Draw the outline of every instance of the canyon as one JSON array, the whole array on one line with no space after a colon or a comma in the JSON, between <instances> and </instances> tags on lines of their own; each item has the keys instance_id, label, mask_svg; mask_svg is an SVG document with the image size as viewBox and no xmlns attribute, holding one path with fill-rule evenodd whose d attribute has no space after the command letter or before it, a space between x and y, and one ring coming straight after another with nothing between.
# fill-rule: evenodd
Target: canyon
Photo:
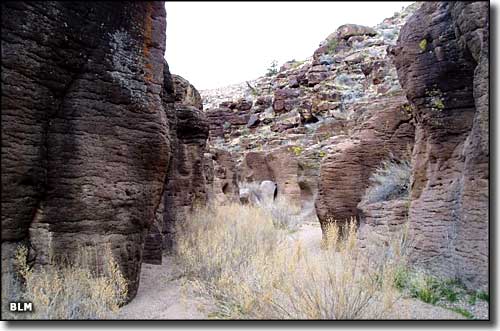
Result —
<instances>
[{"instance_id":1,"label":"canyon","mask_svg":"<svg viewBox=\"0 0 500 331\"><path fill-rule=\"evenodd\" d=\"M351 24L342 25L322 41L309 59L287 61L276 72L240 84L212 90L198 91L187 79L171 73L165 60L166 14L163 2L46 2L2 2L2 278L11 271L17 246L28 245L30 265L43 266L62 258L73 260L80 246L109 247L128 284L128 301L138 293L142 263L159 265L172 250L175 226L189 220L189 215L198 205L254 202L245 188L256 183L270 200L285 199L304 221L319 223L325 240L328 224L356 219L361 246L373 235L380 245L388 242L392 234L407 226L412 239L410 263L435 275L458 280L470 289L489 291L489 10L488 2L439 2L415 3L373 27ZM410 164L408 193L373 200L366 195L375 173L387 161Z\"/></svg>"}]
</instances>

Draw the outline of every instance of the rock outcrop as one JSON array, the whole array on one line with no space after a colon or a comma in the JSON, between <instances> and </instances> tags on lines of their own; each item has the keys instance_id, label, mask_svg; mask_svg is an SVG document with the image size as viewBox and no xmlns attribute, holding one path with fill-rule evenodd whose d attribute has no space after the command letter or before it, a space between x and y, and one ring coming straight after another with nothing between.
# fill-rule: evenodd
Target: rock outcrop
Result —
<instances>
[{"instance_id":1,"label":"rock outcrop","mask_svg":"<svg viewBox=\"0 0 500 331\"><path fill-rule=\"evenodd\" d=\"M2 249L23 241L30 245L30 258L37 265L48 264L61 255L71 259L80 246L94 245L98 247L109 244L113 254L129 284L129 298L134 297L138 286L144 239L160 202L170 159L169 127L166 115L174 110L164 107L160 94L162 90L166 24L164 3L148 2L103 3L91 2L10 2L2 4L2 152L1 156L2 182Z\"/></svg>"},{"instance_id":2,"label":"rock outcrop","mask_svg":"<svg viewBox=\"0 0 500 331\"><path fill-rule=\"evenodd\" d=\"M414 128L411 123L412 114L405 109L408 105L398 80L396 70L387 54L387 47L395 45L400 28L418 5L413 5L374 27L349 24L340 27L323 41L311 57L302 61L293 60L283 64L277 74L215 90L201 91L205 110L210 123L210 145L232 152L236 159L239 182L259 182L269 179L277 184L277 192L295 204L314 211L314 199L318 197L318 214L323 222L332 217L356 216L356 208L367 185L370 172L394 149L394 154L401 155L413 141ZM355 178L349 187L340 187L344 173L327 170L337 162L338 167L353 167L346 181ZM355 150L340 150L352 146ZM320 175L320 163L324 166ZM324 194L318 193L318 186ZM345 198L338 196L345 193Z\"/></svg>"},{"instance_id":3,"label":"rock outcrop","mask_svg":"<svg viewBox=\"0 0 500 331\"><path fill-rule=\"evenodd\" d=\"M318 197L316 201L316 210L323 229L330 221L345 222L353 218L358 218L358 205L361 201L366 190L370 184L369 179L373 172L380 166L381 162L389 158L404 159L412 148L414 137L414 128L411 114L407 111L408 105L404 96L393 97L385 96L374 100L369 104L364 105L358 104L367 117L361 124L353 129L350 137L339 141L332 152L321 164L319 188Z\"/></svg>"},{"instance_id":4,"label":"rock outcrop","mask_svg":"<svg viewBox=\"0 0 500 331\"><path fill-rule=\"evenodd\" d=\"M209 198L210 179L206 174L214 166L206 164L207 141L209 130L207 119L202 110L201 98L197 90L185 79L177 75L171 75L167 66L165 66L165 89L163 95L164 105L173 104L175 111L170 114L169 119L171 149L169 167L161 202L157 212L155 221L149 232L145 245L144 256L144 262L154 264L161 264L163 251L168 251L172 248L175 226L179 222L185 221L189 212L198 206L205 205Z\"/></svg>"},{"instance_id":5,"label":"rock outcrop","mask_svg":"<svg viewBox=\"0 0 500 331\"><path fill-rule=\"evenodd\" d=\"M387 201L382 201L370 203L363 201L358 205L360 222L358 230L358 237L361 248L368 248L367 252L372 253L381 252L376 248L382 248L387 247L395 242L399 242L407 234L409 203L409 199L394 199ZM404 245L402 249L407 249Z\"/></svg>"},{"instance_id":6,"label":"rock outcrop","mask_svg":"<svg viewBox=\"0 0 500 331\"><path fill-rule=\"evenodd\" d=\"M489 37L488 2L432 2L423 4L402 29L397 45L392 50L400 81L413 108L417 124L415 148L412 157L411 203L409 213L411 232L415 238L415 245L412 257L413 262L442 276L456 278L471 288L485 288L488 284L488 202L489 158L488 135L488 53Z\"/></svg>"},{"instance_id":7,"label":"rock outcrop","mask_svg":"<svg viewBox=\"0 0 500 331\"><path fill-rule=\"evenodd\" d=\"M213 166L213 182L211 188L211 192L213 195L213 201L220 204L228 202L234 202L238 201L239 191L236 164L233 153L223 150L215 148L211 150L210 156Z\"/></svg>"},{"instance_id":8,"label":"rock outcrop","mask_svg":"<svg viewBox=\"0 0 500 331\"><path fill-rule=\"evenodd\" d=\"M249 152L245 155L243 160L238 169L239 182L254 182L258 183L266 181L272 181L277 185L276 190L276 196L285 198L292 204L298 207L307 207L312 208L311 212L314 212L314 200L317 190L318 168L314 168L310 166L309 162L319 162L316 160L311 161L312 155L302 155L304 149L299 146L284 146L273 149L269 152L260 151Z\"/></svg>"}]
</instances>

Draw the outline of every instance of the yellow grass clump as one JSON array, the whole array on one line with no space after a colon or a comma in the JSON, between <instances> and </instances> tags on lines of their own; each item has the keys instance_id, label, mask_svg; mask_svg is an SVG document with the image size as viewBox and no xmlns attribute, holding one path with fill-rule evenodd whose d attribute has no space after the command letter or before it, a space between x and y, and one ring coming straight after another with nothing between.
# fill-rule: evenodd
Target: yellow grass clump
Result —
<instances>
[{"instance_id":1,"label":"yellow grass clump","mask_svg":"<svg viewBox=\"0 0 500 331\"><path fill-rule=\"evenodd\" d=\"M16 300L33 303L33 312L16 314L5 311L7 307L6 302L9 298L3 297L3 315L8 319L101 319L109 317L110 313L115 312L125 302L127 295L127 283L114 259L110 247L98 252L97 248L82 248L78 250L77 259L70 262L60 260L52 264L34 269L27 264L27 248L22 246L16 251L15 262L18 275L11 275L15 279L7 283L17 287Z\"/></svg>"},{"instance_id":2,"label":"yellow grass clump","mask_svg":"<svg viewBox=\"0 0 500 331\"><path fill-rule=\"evenodd\" d=\"M288 231L273 226L273 221L270 215L258 207L233 204L199 209L185 222L177 227L175 246L176 256L192 286L201 294L215 302L215 307L209 317L237 319L362 319L383 318L397 299L397 290L393 287L395 272L403 260L397 253L401 250L390 247L376 254L363 254L357 243L355 222L351 222L345 231L347 235L343 238L339 237L340 228L334 224L328 230L330 239L324 250L307 251L300 242L292 237Z\"/></svg>"}]
</instances>

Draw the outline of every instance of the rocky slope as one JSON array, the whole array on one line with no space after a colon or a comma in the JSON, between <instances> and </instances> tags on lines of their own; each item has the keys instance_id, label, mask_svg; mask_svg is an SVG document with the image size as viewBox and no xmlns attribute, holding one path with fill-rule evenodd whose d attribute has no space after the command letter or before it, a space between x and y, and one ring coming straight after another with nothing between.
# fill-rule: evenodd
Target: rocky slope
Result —
<instances>
[{"instance_id":1,"label":"rocky slope","mask_svg":"<svg viewBox=\"0 0 500 331\"><path fill-rule=\"evenodd\" d=\"M373 170L387 157L403 158L407 150L412 148L414 131L412 114L398 79L395 67L387 53L387 47L395 45L399 30L418 5L409 7L373 28L351 24L343 25L325 39L311 57L303 61L291 61L284 64L276 75L213 90L201 91L205 110L210 123L210 145L231 153L237 162L239 182L271 180L278 184L278 195L285 195L291 203L310 209L311 216L317 214L322 224L327 224L331 219L344 220L357 215L357 206L368 184L368 180Z\"/></svg>"}]
</instances>

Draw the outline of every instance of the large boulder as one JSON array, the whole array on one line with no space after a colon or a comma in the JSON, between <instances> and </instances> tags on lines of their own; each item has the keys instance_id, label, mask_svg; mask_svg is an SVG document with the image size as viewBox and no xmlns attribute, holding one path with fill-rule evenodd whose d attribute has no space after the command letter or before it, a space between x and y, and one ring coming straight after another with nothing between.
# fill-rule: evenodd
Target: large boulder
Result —
<instances>
[{"instance_id":1,"label":"large boulder","mask_svg":"<svg viewBox=\"0 0 500 331\"><path fill-rule=\"evenodd\" d=\"M62 256L72 260L79 247L88 245L101 246L110 244L114 256L128 282L130 299L135 296L139 281L144 239L161 198L170 157L169 128L166 114L174 109L165 108L160 97L162 88L166 22L164 3L148 2L12 2L2 3L2 151L1 158L2 180L2 244L29 241L31 259L38 265L51 263L55 257Z\"/></svg>"},{"instance_id":2,"label":"large boulder","mask_svg":"<svg viewBox=\"0 0 500 331\"><path fill-rule=\"evenodd\" d=\"M412 262L442 276L456 278L471 288L486 288L488 284L488 221L489 195L488 98L488 51L489 38L488 3L482 2L426 2L408 21L401 31L397 46L391 49L401 83L409 100L413 105L417 126L415 147L412 158L411 204L409 214L411 230L415 238L415 247L412 257Z\"/></svg>"},{"instance_id":3,"label":"large boulder","mask_svg":"<svg viewBox=\"0 0 500 331\"><path fill-rule=\"evenodd\" d=\"M273 181L265 180L260 183L260 190L262 194L262 196L263 202L268 204L273 202L274 200L277 196L277 185Z\"/></svg>"},{"instance_id":4,"label":"large boulder","mask_svg":"<svg viewBox=\"0 0 500 331\"><path fill-rule=\"evenodd\" d=\"M361 25L353 24L346 24L339 27L336 32L336 37L340 39L344 39L346 40L354 36L375 36L377 33L373 28Z\"/></svg>"}]
</instances>

